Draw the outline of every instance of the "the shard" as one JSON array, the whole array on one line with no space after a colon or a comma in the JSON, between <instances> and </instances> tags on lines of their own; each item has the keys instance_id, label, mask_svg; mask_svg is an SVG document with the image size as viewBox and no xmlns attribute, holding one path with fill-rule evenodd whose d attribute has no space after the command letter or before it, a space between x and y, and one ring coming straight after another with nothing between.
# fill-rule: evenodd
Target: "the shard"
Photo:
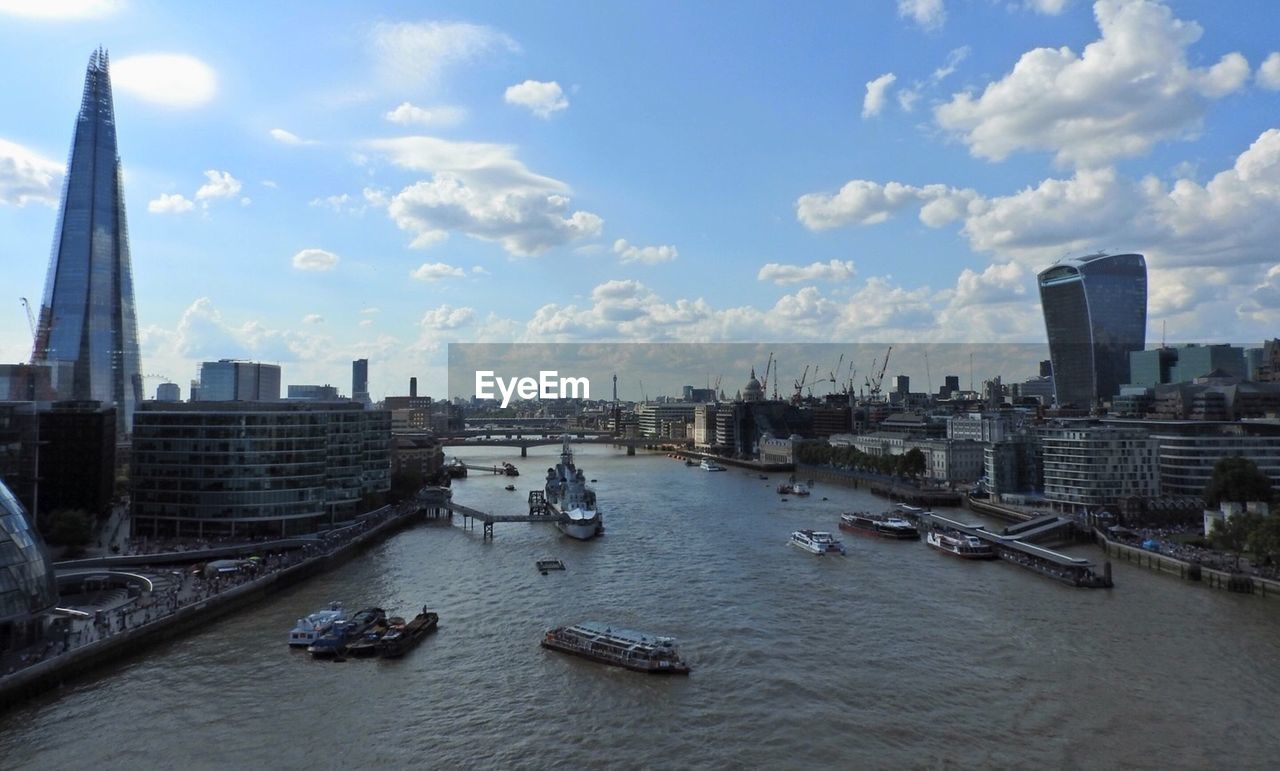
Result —
<instances>
[{"instance_id":1,"label":"the shard","mask_svg":"<svg viewBox=\"0 0 1280 771\"><path fill-rule=\"evenodd\" d=\"M143 395L127 226L107 54L100 49L91 55L66 173L33 354L32 362L52 365L60 399L93 400L116 406L118 435L130 433L133 414Z\"/></svg>"}]
</instances>

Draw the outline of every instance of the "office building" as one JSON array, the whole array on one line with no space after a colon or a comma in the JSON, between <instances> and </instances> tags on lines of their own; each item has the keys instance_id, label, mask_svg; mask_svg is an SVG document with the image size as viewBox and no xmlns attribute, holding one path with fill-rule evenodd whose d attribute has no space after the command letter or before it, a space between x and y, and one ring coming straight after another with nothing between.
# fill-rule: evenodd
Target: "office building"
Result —
<instances>
[{"instance_id":1,"label":"office building","mask_svg":"<svg viewBox=\"0 0 1280 771\"><path fill-rule=\"evenodd\" d=\"M1141 254L1096 255L1059 261L1039 274L1038 281L1050 352L1057 405L1087 409L1118 394L1120 385L1129 382L1129 354L1145 348L1147 285L1145 261Z\"/></svg>"},{"instance_id":2,"label":"office building","mask_svg":"<svg viewBox=\"0 0 1280 771\"><path fill-rule=\"evenodd\" d=\"M39 507L32 511L33 520L58 509L81 509L93 517L108 514L115 489L116 437L116 407L90 402L58 402L39 412Z\"/></svg>"},{"instance_id":3,"label":"office building","mask_svg":"<svg viewBox=\"0 0 1280 771\"><path fill-rule=\"evenodd\" d=\"M174 402L181 401L181 394L180 387L175 383L165 382L158 385L156 395L156 401L167 402Z\"/></svg>"},{"instance_id":4,"label":"office building","mask_svg":"<svg viewBox=\"0 0 1280 771\"><path fill-rule=\"evenodd\" d=\"M274 401L280 398L281 371L278 365L223 359L217 362L202 362L197 400L194 391L192 401L210 402L225 401Z\"/></svg>"},{"instance_id":5,"label":"office building","mask_svg":"<svg viewBox=\"0 0 1280 771\"><path fill-rule=\"evenodd\" d=\"M133 445L132 490L135 534L150 536L290 535L314 532L349 520L378 504L390 487L390 415L381 410L366 410L354 402L276 402L208 402L169 404L148 401L137 414Z\"/></svg>"},{"instance_id":6,"label":"office building","mask_svg":"<svg viewBox=\"0 0 1280 771\"><path fill-rule=\"evenodd\" d=\"M59 384L59 398L116 405L117 433L123 435L130 431L132 415L143 398L143 393L129 245L107 54L100 49L90 57L65 180L32 357L32 363L62 362L71 366L71 378Z\"/></svg>"},{"instance_id":7,"label":"office building","mask_svg":"<svg viewBox=\"0 0 1280 771\"><path fill-rule=\"evenodd\" d=\"M332 401L339 400L340 396L337 388L327 384L325 385L289 385L287 389L287 398L293 400L297 399L315 401Z\"/></svg>"},{"instance_id":8,"label":"office building","mask_svg":"<svg viewBox=\"0 0 1280 771\"><path fill-rule=\"evenodd\" d=\"M357 359L352 362L352 399L355 401L365 405L371 404L368 388L368 359Z\"/></svg>"},{"instance_id":9,"label":"office building","mask_svg":"<svg viewBox=\"0 0 1280 771\"><path fill-rule=\"evenodd\" d=\"M1163 347L1151 350L1135 351L1130 354L1130 384L1151 387L1156 385L1189 382L1212 375L1233 377L1241 380L1248 379L1250 373L1247 368L1243 348L1226 344L1210 345L1191 345L1176 347Z\"/></svg>"},{"instance_id":10,"label":"office building","mask_svg":"<svg viewBox=\"0 0 1280 771\"><path fill-rule=\"evenodd\" d=\"M1089 425L1046 426L1038 431L1043 455L1044 496L1070 511L1087 510L1115 506L1127 497L1152 498L1161 494L1156 439L1144 428Z\"/></svg>"}]
</instances>

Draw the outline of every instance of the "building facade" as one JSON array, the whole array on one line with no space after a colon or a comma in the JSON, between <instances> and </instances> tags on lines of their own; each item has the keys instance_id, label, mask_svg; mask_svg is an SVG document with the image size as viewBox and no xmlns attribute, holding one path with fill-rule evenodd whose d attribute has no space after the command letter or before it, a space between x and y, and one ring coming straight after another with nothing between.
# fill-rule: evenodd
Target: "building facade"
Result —
<instances>
[{"instance_id":1,"label":"building facade","mask_svg":"<svg viewBox=\"0 0 1280 771\"><path fill-rule=\"evenodd\" d=\"M54 569L42 539L27 517L26 512L4 482L0 480L0 652L21 648L39 638L44 626L44 615L53 610L58 598Z\"/></svg>"},{"instance_id":2,"label":"building facade","mask_svg":"<svg viewBox=\"0 0 1280 771\"><path fill-rule=\"evenodd\" d=\"M1050 352L1056 403L1086 409L1118 393L1120 385L1129 382L1129 354L1145 348L1147 301L1147 281L1145 259L1141 254L1096 255L1059 261L1039 274L1038 281Z\"/></svg>"},{"instance_id":3,"label":"building facade","mask_svg":"<svg viewBox=\"0 0 1280 771\"><path fill-rule=\"evenodd\" d=\"M223 401L272 401L280 399L281 370L278 365L224 359L214 362L202 362L198 399L194 395L192 401L212 402Z\"/></svg>"},{"instance_id":4,"label":"building facade","mask_svg":"<svg viewBox=\"0 0 1280 771\"><path fill-rule=\"evenodd\" d=\"M314 532L348 520L390 489L390 417L383 411L368 411L354 403L280 402L208 402L177 404L148 403L138 412L134 437L132 483L135 532L141 535L201 536L218 535L288 535Z\"/></svg>"},{"instance_id":5,"label":"building facade","mask_svg":"<svg viewBox=\"0 0 1280 771\"><path fill-rule=\"evenodd\" d=\"M1158 441L1145 429L1124 427L1090 425L1046 426L1039 430L1043 461L1044 497L1070 510L1088 510L1114 506L1127 497L1152 498L1161 494L1157 454Z\"/></svg>"},{"instance_id":6,"label":"building facade","mask_svg":"<svg viewBox=\"0 0 1280 771\"><path fill-rule=\"evenodd\" d=\"M330 385L289 385L287 389L287 398L315 401L335 401L340 398L338 389Z\"/></svg>"},{"instance_id":7,"label":"building facade","mask_svg":"<svg viewBox=\"0 0 1280 771\"><path fill-rule=\"evenodd\" d=\"M67 383L59 383L59 398L82 401L90 400L117 406L117 434L128 434L134 410L144 400L126 217L107 54L100 49L90 57L70 155L32 357L32 363L58 362L68 364L73 372Z\"/></svg>"}]
</instances>

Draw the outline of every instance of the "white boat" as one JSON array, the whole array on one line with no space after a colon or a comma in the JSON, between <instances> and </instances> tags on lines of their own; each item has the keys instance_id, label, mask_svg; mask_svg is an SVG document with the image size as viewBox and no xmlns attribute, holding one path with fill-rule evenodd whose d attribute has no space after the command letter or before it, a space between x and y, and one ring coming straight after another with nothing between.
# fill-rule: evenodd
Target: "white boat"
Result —
<instances>
[{"instance_id":1,"label":"white boat","mask_svg":"<svg viewBox=\"0 0 1280 771\"><path fill-rule=\"evenodd\" d=\"M829 532L805 529L792 532L789 544L801 548L814 554L821 555L829 553L847 554L844 545Z\"/></svg>"},{"instance_id":2,"label":"white boat","mask_svg":"<svg viewBox=\"0 0 1280 771\"><path fill-rule=\"evenodd\" d=\"M965 559L993 559L997 556L991 546L977 537L957 532L938 529L931 529L926 536L926 543L931 547L950 555Z\"/></svg>"},{"instance_id":3,"label":"white boat","mask_svg":"<svg viewBox=\"0 0 1280 771\"><path fill-rule=\"evenodd\" d=\"M555 514L560 515L556 525L564 534L579 540L588 540L604 532L602 515L597 508L595 491L587 486L584 471L575 467L568 435L563 438L560 460L556 467L548 469L545 491L545 500Z\"/></svg>"},{"instance_id":4,"label":"white boat","mask_svg":"<svg viewBox=\"0 0 1280 771\"><path fill-rule=\"evenodd\" d=\"M703 458L698 466L702 471L715 472L726 471L726 468L707 458Z\"/></svg>"},{"instance_id":5,"label":"white boat","mask_svg":"<svg viewBox=\"0 0 1280 771\"><path fill-rule=\"evenodd\" d=\"M802 483L796 483L792 485L792 494L799 496L806 496L810 495L810 491L807 486Z\"/></svg>"},{"instance_id":6,"label":"white boat","mask_svg":"<svg viewBox=\"0 0 1280 771\"><path fill-rule=\"evenodd\" d=\"M289 645L293 647L304 647L309 646L330 630L337 623L347 619L347 615L340 602L332 602L328 608L313 613L302 619L298 620L289 637Z\"/></svg>"}]
</instances>

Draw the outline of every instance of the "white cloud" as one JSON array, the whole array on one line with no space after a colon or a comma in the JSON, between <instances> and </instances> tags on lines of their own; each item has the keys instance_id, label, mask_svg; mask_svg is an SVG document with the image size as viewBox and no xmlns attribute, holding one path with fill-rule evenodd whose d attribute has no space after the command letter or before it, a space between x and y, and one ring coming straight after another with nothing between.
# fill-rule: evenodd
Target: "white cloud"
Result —
<instances>
[{"instance_id":1,"label":"white cloud","mask_svg":"<svg viewBox=\"0 0 1280 771\"><path fill-rule=\"evenodd\" d=\"M325 250L316 248L307 248L296 253L292 258L292 265L296 270L321 272L330 271L336 267L340 260L339 256Z\"/></svg>"},{"instance_id":2,"label":"white cloud","mask_svg":"<svg viewBox=\"0 0 1280 771\"><path fill-rule=\"evenodd\" d=\"M351 199L350 195L344 193L337 195L332 195L322 198L312 199L308 204L313 207L327 208L337 213L341 213L347 206Z\"/></svg>"},{"instance_id":3,"label":"white cloud","mask_svg":"<svg viewBox=\"0 0 1280 771\"><path fill-rule=\"evenodd\" d=\"M897 94L896 98L900 108L905 112L912 112L916 103L920 97L920 92L913 87L908 89L901 89Z\"/></svg>"},{"instance_id":4,"label":"white cloud","mask_svg":"<svg viewBox=\"0 0 1280 771\"><path fill-rule=\"evenodd\" d=\"M853 261L841 261L833 259L826 263L814 262L806 266L775 263L768 263L759 270L757 277L758 281L768 281L780 285L821 281L836 282L847 281L857 275Z\"/></svg>"},{"instance_id":5,"label":"white cloud","mask_svg":"<svg viewBox=\"0 0 1280 771\"><path fill-rule=\"evenodd\" d=\"M888 88L896 81L896 76L892 73L886 73L866 83L866 90L861 114L863 118L876 116L881 112L886 101Z\"/></svg>"},{"instance_id":6,"label":"white cloud","mask_svg":"<svg viewBox=\"0 0 1280 771\"><path fill-rule=\"evenodd\" d=\"M180 194L161 194L159 197L148 202L148 211L152 213L180 213L188 211L194 208L194 203Z\"/></svg>"},{"instance_id":7,"label":"white cloud","mask_svg":"<svg viewBox=\"0 0 1280 771\"><path fill-rule=\"evenodd\" d=\"M937 83L948 77L955 72L958 67L971 53L971 49L968 45L951 50L944 65L934 70L930 78L932 82Z\"/></svg>"},{"instance_id":8,"label":"white cloud","mask_svg":"<svg viewBox=\"0 0 1280 771\"><path fill-rule=\"evenodd\" d=\"M416 106L407 101L385 114L385 119L393 123L404 125L414 124L428 126L451 126L462 122L465 118L466 112L464 108L453 106L444 106L425 108Z\"/></svg>"},{"instance_id":9,"label":"white cloud","mask_svg":"<svg viewBox=\"0 0 1280 771\"><path fill-rule=\"evenodd\" d=\"M363 319L358 322L358 327L371 327L374 323L374 319Z\"/></svg>"},{"instance_id":10,"label":"white cloud","mask_svg":"<svg viewBox=\"0 0 1280 771\"><path fill-rule=\"evenodd\" d=\"M1024 53L1007 76L988 84L980 95L962 92L934 110L937 123L963 140L975 156L999 161L1018 151L1053 151L1058 164L1099 165L1117 157L1146 153L1155 142L1195 135L1208 102L1239 89L1250 74L1247 62L1239 53L1229 53L1208 69L1189 66L1187 52L1203 33L1198 24L1175 19L1169 8L1151 0L1098 0L1093 8L1102 35L1078 55L1068 48L1040 48Z\"/></svg>"},{"instance_id":11,"label":"white cloud","mask_svg":"<svg viewBox=\"0 0 1280 771\"><path fill-rule=\"evenodd\" d=\"M410 274L412 278L427 282L435 282L448 278L465 277L466 271L459 267L453 266L440 262L434 263L425 263L421 265Z\"/></svg>"},{"instance_id":12,"label":"white cloud","mask_svg":"<svg viewBox=\"0 0 1280 771\"><path fill-rule=\"evenodd\" d=\"M111 61L110 68L113 89L153 103L176 108L194 108L208 103L214 98L217 88L217 79L213 70L201 60L187 54L144 54Z\"/></svg>"},{"instance_id":13,"label":"white cloud","mask_svg":"<svg viewBox=\"0 0 1280 771\"><path fill-rule=\"evenodd\" d=\"M262 180L260 184L265 187L272 189L278 189L278 183L273 180Z\"/></svg>"},{"instance_id":14,"label":"white cloud","mask_svg":"<svg viewBox=\"0 0 1280 771\"><path fill-rule=\"evenodd\" d=\"M474 309L469 307L454 308L445 304L426 312L420 321L420 325L423 329L436 331L453 330L463 326L471 322L475 314Z\"/></svg>"},{"instance_id":15,"label":"white cloud","mask_svg":"<svg viewBox=\"0 0 1280 771\"><path fill-rule=\"evenodd\" d=\"M423 247L444 241L453 230L478 239L499 242L508 253L517 256L532 256L577 239L596 236L602 231L603 219L588 211L570 211L567 185L557 180L532 173L515 156L511 146L471 142L454 142L432 137L418 136L372 141L369 145L388 154L396 165L413 170L432 172L432 178L407 187L390 200L387 212L400 228L415 233L414 246Z\"/></svg>"},{"instance_id":16,"label":"white cloud","mask_svg":"<svg viewBox=\"0 0 1280 771\"><path fill-rule=\"evenodd\" d=\"M380 308L374 307L367 307L360 310L360 315L375 315L381 312Z\"/></svg>"},{"instance_id":17,"label":"white cloud","mask_svg":"<svg viewBox=\"0 0 1280 771\"><path fill-rule=\"evenodd\" d=\"M618 254L621 263L639 263L651 265L675 260L679 255L676 247L669 245L639 247L628 243L625 239L617 239L613 246L614 253Z\"/></svg>"},{"instance_id":18,"label":"white cloud","mask_svg":"<svg viewBox=\"0 0 1280 771\"><path fill-rule=\"evenodd\" d=\"M924 29L931 30L940 28L946 20L946 12L943 0L898 0L897 6L899 16L910 19Z\"/></svg>"},{"instance_id":19,"label":"white cloud","mask_svg":"<svg viewBox=\"0 0 1280 771\"><path fill-rule=\"evenodd\" d=\"M229 198L238 195L242 187L242 183L228 172L215 170L208 170L204 172L208 181L197 190L195 196L196 200L206 200L216 198Z\"/></svg>"},{"instance_id":20,"label":"white cloud","mask_svg":"<svg viewBox=\"0 0 1280 771\"><path fill-rule=\"evenodd\" d=\"M1272 52L1264 61L1259 68L1256 75L1256 81L1262 87L1269 90L1280 90L1280 52Z\"/></svg>"},{"instance_id":21,"label":"white cloud","mask_svg":"<svg viewBox=\"0 0 1280 771\"><path fill-rule=\"evenodd\" d=\"M451 22L379 23L373 28L373 43L382 78L388 86L397 90L406 90L435 87L445 70L452 66L478 60L495 53L520 51L518 44L507 35L486 26Z\"/></svg>"},{"instance_id":22,"label":"white cloud","mask_svg":"<svg viewBox=\"0 0 1280 771\"><path fill-rule=\"evenodd\" d=\"M1036 12L1047 15L1058 15L1062 13L1070 0L1025 0L1026 7Z\"/></svg>"},{"instance_id":23,"label":"white cloud","mask_svg":"<svg viewBox=\"0 0 1280 771\"><path fill-rule=\"evenodd\" d=\"M239 202L242 207L246 207L252 204L252 200L250 197L245 196L241 197Z\"/></svg>"},{"instance_id":24,"label":"white cloud","mask_svg":"<svg viewBox=\"0 0 1280 771\"><path fill-rule=\"evenodd\" d=\"M505 90L504 99L507 103L528 108L535 116L545 119L549 118L551 114L569 108L569 102L558 83L554 81L546 82L527 80L519 84L510 86Z\"/></svg>"},{"instance_id":25,"label":"white cloud","mask_svg":"<svg viewBox=\"0 0 1280 771\"><path fill-rule=\"evenodd\" d=\"M972 250L991 253L1000 263L1014 261L1039 270L1066 252L1098 249L1133 249L1147 254L1149 267L1157 269L1272 265L1277 261L1276 246L1280 239L1280 139L1280 129L1268 129L1227 168L1202 185L1191 178L1178 178L1169 186L1154 175L1135 180L1120 175L1114 168L1081 169L1068 179L1051 178L1010 195L987 198L972 190L957 190L940 185L915 186L854 180L836 195L808 194L797 201L797 217L812 230L884 221L891 213L918 204L920 221L931 228L958 222Z\"/></svg>"},{"instance_id":26,"label":"white cloud","mask_svg":"<svg viewBox=\"0 0 1280 771\"><path fill-rule=\"evenodd\" d=\"M308 314L303 317L302 322L308 324L319 324L324 322L324 318L320 314L316 314Z\"/></svg>"},{"instance_id":27,"label":"white cloud","mask_svg":"<svg viewBox=\"0 0 1280 771\"><path fill-rule=\"evenodd\" d=\"M0 204L11 204L24 207L28 202L36 202L51 206L58 205L59 192L58 185L63 173L63 165L45 157L21 145L0 139Z\"/></svg>"},{"instance_id":28,"label":"white cloud","mask_svg":"<svg viewBox=\"0 0 1280 771\"><path fill-rule=\"evenodd\" d=\"M0 0L0 13L42 20L75 20L103 18L114 13L122 7L122 0Z\"/></svg>"},{"instance_id":29,"label":"white cloud","mask_svg":"<svg viewBox=\"0 0 1280 771\"><path fill-rule=\"evenodd\" d=\"M289 131L281 128L274 128L269 131L270 136L281 143L296 146L317 144L316 140L310 140L304 139Z\"/></svg>"},{"instance_id":30,"label":"white cloud","mask_svg":"<svg viewBox=\"0 0 1280 771\"><path fill-rule=\"evenodd\" d=\"M471 268L471 273L474 275L490 275L490 271L482 266L476 265Z\"/></svg>"}]
</instances>

